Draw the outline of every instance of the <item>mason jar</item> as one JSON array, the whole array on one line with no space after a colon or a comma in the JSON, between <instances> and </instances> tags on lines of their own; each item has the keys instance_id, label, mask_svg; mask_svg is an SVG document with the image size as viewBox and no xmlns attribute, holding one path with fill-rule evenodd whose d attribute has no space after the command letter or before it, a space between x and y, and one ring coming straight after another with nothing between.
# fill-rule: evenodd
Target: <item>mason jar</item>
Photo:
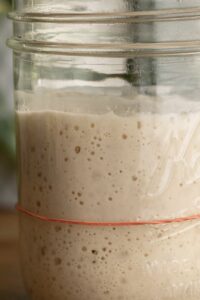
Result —
<instances>
[{"instance_id":1,"label":"mason jar","mask_svg":"<svg viewBox=\"0 0 200 300\"><path fill-rule=\"evenodd\" d=\"M7 42L14 51L14 70L17 150L19 177L19 202L17 206L20 222L20 244L22 272L28 295L33 300L196 300L200 298L200 94L200 1L152 0L131 1L127 0L80 0L74 1L18 0L10 16L14 24L14 37Z\"/></svg>"}]
</instances>

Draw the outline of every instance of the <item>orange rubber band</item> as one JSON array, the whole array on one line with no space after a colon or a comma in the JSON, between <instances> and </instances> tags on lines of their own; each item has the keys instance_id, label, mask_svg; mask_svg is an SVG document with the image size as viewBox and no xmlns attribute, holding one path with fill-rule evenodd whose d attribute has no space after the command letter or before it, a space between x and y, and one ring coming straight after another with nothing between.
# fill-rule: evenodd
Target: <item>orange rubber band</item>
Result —
<instances>
[{"instance_id":1,"label":"orange rubber band","mask_svg":"<svg viewBox=\"0 0 200 300\"><path fill-rule=\"evenodd\" d=\"M107 226L105 227L112 226L128 226L149 225L155 225L173 223L179 223L194 220L200 220L200 214L193 215L189 216L171 219L154 220L140 221L117 222L92 222L88 221L70 220L61 219L51 218L37 214L17 205L16 206L16 210L31 217L36 218L42 221L50 222L67 224L71 225L75 225L96 226Z\"/></svg>"}]
</instances>

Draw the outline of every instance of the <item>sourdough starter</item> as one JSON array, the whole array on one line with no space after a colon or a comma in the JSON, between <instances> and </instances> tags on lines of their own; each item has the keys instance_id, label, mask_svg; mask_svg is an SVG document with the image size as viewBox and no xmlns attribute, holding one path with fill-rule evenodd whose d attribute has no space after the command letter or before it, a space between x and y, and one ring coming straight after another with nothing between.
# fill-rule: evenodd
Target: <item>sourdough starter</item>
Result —
<instances>
[{"instance_id":1,"label":"sourdough starter","mask_svg":"<svg viewBox=\"0 0 200 300\"><path fill-rule=\"evenodd\" d=\"M65 93L50 93L44 92L37 95L18 93L17 97L22 103L27 100L27 106L23 104L17 114L18 145L20 176L20 205L36 213L50 217L70 220L95 221L105 222L145 220L172 218L191 215L199 212L200 208L200 112L185 104L179 99L180 105L173 111L168 103L154 105L155 101L144 98L129 100L121 98L109 98ZM114 227L71 225L43 222L21 214L20 218L21 236L21 255L23 272L27 289L34 300L193 300L200 298L200 229L198 221L170 224ZM126 110L122 104L130 101L130 109ZM145 110L140 104L144 102Z\"/></svg>"}]
</instances>

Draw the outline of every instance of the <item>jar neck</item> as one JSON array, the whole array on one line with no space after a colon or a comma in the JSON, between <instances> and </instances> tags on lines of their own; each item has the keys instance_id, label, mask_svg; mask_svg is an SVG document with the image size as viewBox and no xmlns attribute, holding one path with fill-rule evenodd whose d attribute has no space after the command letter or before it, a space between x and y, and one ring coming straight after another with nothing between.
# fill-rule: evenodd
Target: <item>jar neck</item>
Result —
<instances>
[{"instance_id":1,"label":"jar neck","mask_svg":"<svg viewBox=\"0 0 200 300\"><path fill-rule=\"evenodd\" d=\"M41 0L34 3L34 1L17 1L18 5L16 11L10 13L10 17L14 22L14 38L9 41L9 45L17 51L38 52L65 54L101 56L111 55L121 56L172 55L197 53L200 49L200 7L187 7L185 1L181 2L177 1L131 1L132 5L127 1L117 0L109 2L109 6L105 6L105 0L97 1L75 1L59 1L59 3L53 4L46 0ZM190 5L194 4L198 1L190 1ZM172 3L170 7L166 6L168 2Z\"/></svg>"}]
</instances>

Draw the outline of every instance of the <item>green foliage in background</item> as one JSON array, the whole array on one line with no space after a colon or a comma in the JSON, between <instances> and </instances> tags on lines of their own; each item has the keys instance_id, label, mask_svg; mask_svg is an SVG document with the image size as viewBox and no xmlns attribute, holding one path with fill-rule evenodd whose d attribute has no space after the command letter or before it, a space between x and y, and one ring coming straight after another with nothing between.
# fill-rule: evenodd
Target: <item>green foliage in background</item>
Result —
<instances>
[{"instance_id":1,"label":"green foliage in background","mask_svg":"<svg viewBox=\"0 0 200 300\"><path fill-rule=\"evenodd\" d=\"M0 124L1 122L0 129L0 160L2 160L6 163L11 167L14 167L15 165L15 146L13 133L14 129L14 125L13 124L12 119L4 118L3 120L1 117Z\"/></svg>"},{"instance_id":2,"label":"green foliage in background","mask_svg":"<svg viewBox=\"0 0 200 300\"><path fill-rule=\"evenodd\" d=\"M0 163L6 164L7 167L9 167L13 168L15 165L15 152L14 131L14 120L12 112L8 112L5 92L0 89ZM2 20L5 19L8 12L11 8L11 0L0 0L0 22L1 20L0 37L3 30L3 28L2 24L4 24ZM4 51L1 50L0 54L0 58L3 62L4 58ZM5 70L1 69L0 70L1 77L3 75L4 71ZM1 38L0 43L4 42ZM1 48L2 49L4 49L3 44Z\"/></svg>"},{"instance_id":3,"label":"green foliage in background","mask_svg":"<svg viewBox=\"0 0 200 300\"><path fill-rule=\"evenodd\" d=\"M8 12L9 11L11 7L11 2L13 1L9 0L0 0L0 14L4 14Z\"/></svg>"}]
</instances>

